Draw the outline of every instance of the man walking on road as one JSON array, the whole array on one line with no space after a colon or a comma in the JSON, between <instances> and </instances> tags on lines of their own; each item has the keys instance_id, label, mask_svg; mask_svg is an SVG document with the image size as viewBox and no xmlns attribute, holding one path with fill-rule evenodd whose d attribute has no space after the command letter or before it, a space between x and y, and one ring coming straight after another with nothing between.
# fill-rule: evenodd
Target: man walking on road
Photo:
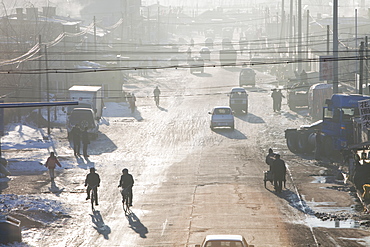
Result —
<instances>
[{"instance_id":1,"label":"man walking on road","mask_svg":"<svg viewBox=\"0 0 370 247\"><path fill-rule=\"evenodd\" d=\"M275 156L275 160L274 160L272 165L272 169L271 169L273 174L275 191L279 194L282 190L282 182L285 181L286 167L285 162L281 159L279 154L276 154Z\"/></svg>"},{"instance_id":2,"label":"man walking on road","mask_svg":"<svg viewBox=\"0 0 370 247\"><path fill-rule=\"evenodd\" d=\"M56 167L57 164L60 168L61 166L61 165L54 153L55 152L51 152L50 155L47 160L45 164L45 166L49 169L50 179L51 177L51 182L54 182L55 175L54 170Z\"/></svg>"},{"instance_id":3,"label":"man walking on road","mask_svg":"<svg viewBox=\"0 0 370 247\"><path fill-rule=\"evenodd\" d=\"M281 110L282 98L285 98L281 91L281 89L278 89L277 94L277 98L278 96L277 101L277 110L279 111Z\"/></svg>"},{"instance_id":4,"label":"man walking on road","mask_svg":"<svg viewBox=\"0 0 370 247\"><path fill-rule=\"evenodd\" d=\"M85 127L81 134L81 139L83 146L83 155L85 159L90 156L87 153L88 144L90 144L89 138L87 130L89 128Z\"/></svg>"},{"instance_id":5,"label":"man walking on road","mask_svg":"<svg viewBox=\"0 0 370 247\"><path fill-rule=\"evenodd\" d=\"M132 188L134 184L134 180L132 175L128 173L128 169L126 168L122 170L123 175L121 175L120 180L118 187L120 187L122 188L122 192L121 193L126 189L128 190L129 200L129 205L132 206L133 197Z\"/></svg>"},{"instance_id":6,"label":"man walking on road","mask_svg":"<svg viewBox=\"0 0 370 247\"><path fill-rule=\"evenodd\" d=\"M157 85L153 92L155 101L157 106L159 105L159 97L161 93L160 89L158 87Z\"/></svg>"},{"instance_id":7,"label":"man walking on road","mask_svg":"<svg viewBox=\"0 0 370 247\"><path fill-rule=\"evenodd\" d=\"M80 129L78 124L76 124L72 129L70 133L73 141L74 154L75 156L80 155L81 136L81 129Z\"/></svg>"},{"instance_id":8,"label":"man walking on road","mask_svg":"<svg viewBox=\"0 0 370 247\"><path fill-rule=\"evenodd\" d=\"M283 96L284 98L286 98L282 95L281 90L274 89L271 91L273 91L271 95L271 96L273 99L273 108L274 112L277 112L281 110L281 104Z\"/></svg>"},{"instance_id":9,"label":"man walking on road","mask_svg":"<svg viewBox=\"0 0 370 247\"><path fill-rule=\"evenodd\" d=\"M275 159L275 155L276 155L271 148L269 148L268 153L268 155L266 157L266 162L268 166L269 164L269 168L271 172L271 170L273 162Z\"/></svg>"}]
</instances>

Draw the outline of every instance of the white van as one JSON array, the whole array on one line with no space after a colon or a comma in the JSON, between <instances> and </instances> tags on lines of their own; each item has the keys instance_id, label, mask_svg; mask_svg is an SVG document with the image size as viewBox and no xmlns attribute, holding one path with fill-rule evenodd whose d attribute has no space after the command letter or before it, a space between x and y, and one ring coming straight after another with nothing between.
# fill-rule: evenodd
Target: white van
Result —
<instances>
[{"instance_id":1,"label":"white van","mask_svg":"<svg viewBox=\"0 0 370 247\"><path fill-rule=\"evenodd\" d=\"M235 112L244 112L246 115L248 112L248 95L245 89L241 87L233 87L229 95L229 105L231 109Z\"/></svg>"}]
</instances>

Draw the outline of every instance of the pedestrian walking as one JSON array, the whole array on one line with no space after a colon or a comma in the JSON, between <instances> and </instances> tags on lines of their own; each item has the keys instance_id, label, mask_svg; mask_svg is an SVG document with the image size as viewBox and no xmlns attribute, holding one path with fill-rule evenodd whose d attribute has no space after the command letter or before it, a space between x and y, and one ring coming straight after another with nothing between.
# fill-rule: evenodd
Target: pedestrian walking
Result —
<instances>
[{"instance_id":1,"label":"pedestrian walking","mask_svg":"<svg viewBox=\"0 0 370 247\"><path fill-rule=\"evenodd\" d=\"M272 93L271 96L273 100L273 111L276 112L277 110L277 101L278 97L277 95L277 91L276 89L272 89Z\"/></svg>"},{"instance_id":2,"label":"pedestrian walking","mask_svg":"<svg viewBox=\"0 0 370 247\"><path fill-rule=\"evenodd\" d=\"M286 170L286 166L284 161L281 159L279 154L275 154L275 159L272 164L272 170L274 182L274 187L276 192L279 193L282 191L282 185L283 181L285 181Z\"/></svg>"},{"instance_id":3,"label":"pedestrian walking","mask_svg":"<svg viewBox=\"0 0 370 247\"><path fill-rule=\"evenodd\" d=\"M268 155L266 157L266 163L269 167L269 168L271 172L271 169L273 162L275 159L275 155L276 155L273 151L273 149L269 148L268 153Z\"/></svg>"},{"instance_id":4,"label":"pedestrian walking","mask_svg":"<svg viewBox=\"0 0 370 247\"><path fill-rule=\"evenodd\" d=\"M81 137L81 130L78 124L76 124L72 129L70 133L71 137L72 137L74 153L75 156L80 155Z\"/></svg>"},{"instance_id":5,"label":"pedestrian walking","mask_svg":"<svg viewBox=\"0 0 370 247\"><path fill-rule=\"evenodd\" d=\"M279 111L281 110L282 98L284 98L286 97L282 94L281 89L278 89L277 94L278 98L277 99L277 110Z\"/></svg>"},{"instance_id":6,"label":"pedestrian walking","mask_svg":"<svg viewBox=\"0 0 370 247\"><path fill-rule=\"evenodd\" d=\"M81 133L81 139L83 147L83 155L85 159L90 156L87 153L88 144L90 144L89 136L87 131L88 129L86 126L83 131Z\"/></svg>"},{"instance_id":7,"label":"pedestrian walking","mask_svg":"<svg viewBox=\"0 0 370 247\"><path fill-rule=\"evenodd\" d=\"M56 156L54 152L51 152L50 155L47 160L45 164L45 168L46 166L49 170L50 178L51 178L51 182L54 182L55 175L54 171L57 164L60 168L61 166L61 165Z\"/></svg>"},{"instance_id":8,"label":"pedestrian walking","mask_svg":"<svg viewBox=\"0 0 370 247\"><path fill-rule=\"evenodd\" d=\"M271 95L271 96L273 99L273 108L274 112L277 112L281 110L282 97L283 98L285 98L282 93L280 89L279 90L275 89L271 90L273 91Z\"/></svg>"},{"instance_id":9,"label":"pedestrian walking","mask_svg":"<svg viewBox=\"0 0 370 247\"><path fill-rule=\"evenodd\" d=\"M134 113L136 106L136 98L133 92L130 96L129 100L130 110L131 108L131 113Z\"/></svg>"},{"instance_id":10,"label":"pedestrian walking","mask_svg":"<svg viewBox=\"0 0 370 247\"><path fill-rule=\"evenodd\" d=\"M160 89L159 89L157 85L156 87L153 91L155 102L158 107L159 104L159 97L161 93Z\"/></svg>"}]
</instances>

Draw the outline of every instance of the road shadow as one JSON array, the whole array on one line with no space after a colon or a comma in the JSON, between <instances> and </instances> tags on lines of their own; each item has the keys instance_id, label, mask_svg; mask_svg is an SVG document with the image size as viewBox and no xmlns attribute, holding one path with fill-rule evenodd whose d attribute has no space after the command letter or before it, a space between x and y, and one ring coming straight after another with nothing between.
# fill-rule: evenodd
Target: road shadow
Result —
<instances>
[{"instance_id":1,"label":"road shadow","mask_svg":"<svg viewBox=\"0 0 370 247\"><path fill-rule=\"evenodd\" d=\"M193 73L194 76L201 77L212 77L212 74L203 72L204 73Z\"/></svg>"},{"instance_id":2,"label":"road shadow","mask_svg":"<svg viewBox=\"0 0 370 247\"><path fill-rule=\"evenodd\" d=\"M146 234L148 233L148 228L143 225L138 217L130 210L128 214L126 216L129 222L130 228L134 230L135 232L139 234L141 238L147 238Z\"/></svg>"},{"instance_id":3,"label":"road shadow","mask_svg":"<svg viewBox=\"0 0 370 247\"><path fill-rule=\"evenodd\" d=\"M231 62L230 65L221 66L223 69L231 72L240 72L241 68L237 67L235 67Z\"/></svg>"},{"instance_id":4,"label":"road shadow","mask_svg":"<svg viewBox=\"0 0 370 247\"><path fill-rule=\"evenodd\" d=\"M238 114L234 115L234 116L243 121L250 123L257 124L262 124L266 122L261 117L257 116L252 113L248 113L246 114Z\"/></svg>"},{"instance_id":5,"label":"road shadow","mask_svg":"<svg viewBox=\"0 0 370 247\"><path fill-rule=\"evenodd\" d=\"M89 158L84 159L84 158L81 157L83 156L76 156L77 163L78 163L77 167L78 167L85 170L89 169L91 167L95 167L95 162L90 161Z\"/></svg>"},{"instance_id":6,"label":"road shadow","mask_svg":"<svg viewBox=\"0 0 370 247\"><path fill-rule=\"evenodd\" d=\"M275 192L275 190L267 187L266 189L277 196L285 200L289 203L289 205L303 213L306 214L310 215L314 215L314 211L310 208L304 200L299 197L301 196L297 195L294 191L292 191L288 188L283 188L283 190L279 193Z\"/></svg>"},{"instance_id":7,"label":"road shadow","mask_svg":"<svg viewBox=\"0 0 370 247\"><path fill-rule=\"evenodd\" d=\"M105 224L104 225L104 221L100 213L100 211L94 209L93 214L90 214L92 221L92 222L96 225L92 227L96 230L97 230L98 233L103 235L105 237L103 238L109 240L109 235L111 232L111 230L109 226Z\"/></svg>"},{"instance_id":8,"label":"road shadow","mask_svg":"<svg viewBox=\"0 0 370 247\"><path fill-rule=\"evenodd\" d=\"M131 112L131 116L133 117L139 122L144 120L140 112L139 110L138 112L137 106L133 112Z\"/></svg>"},{"instance_id":9,"label":"road shadow","mask_svg":"<svg viewBox=\"0 0 370 247\"><path fill-rule=\"evenodd\" d=\"M95 155L100 155L104 153L110 153L114 152L117 148L117 146L112 142L110 138L108 138L105 134L101 133L100 133L97 139L92 141L91 142L88 146L88 154Z\"/></svg>"},{"instance_id":10,"label":"road shadow","mask_svg":"<svg viewBox=\"0 0 370 247\"><path fill-rule=\"evenodd\" d=\"M157 108L162 111L167 112L169 111L167 109L162 107L158 105L157 104Z\"/></svg>"},{"instance_id":11,"label":"road shadow","mask_svg":"<svg viewBox=\"0 0 370 247\"><path fill-rule=\"evenodd\" d=\"M10 178L6 177L2 178L0 178L0 194L1 194L3 190L7 189L9 187L9 183L11 180Z\"/></svg>"},{"instance_id":12,"label":"road shadow","mask_svg":"<svg viewBox=\"0 0 370 247\"><path fill-rule=\"evenodd\" d=\"M243 139L247 139L247 138L243 133L236 129L232 130L228 128L216 128L212 131L218 134L222 135L230 139L236 139L240 140Z\"/></svg>"},{"instance_id":13,"label":"road shadow","mask_svg":"<svg viewBox=\"0 0 370 247\"><path fill-rule=\"evenodd\" d=\"M52 180L51 185L52 186L48 187L49 192L50 192L59 197L62 192L63 192L65 188L62 188L62 189L58 187L54 181L53 182Z\"/></svg>"}]
</instances>

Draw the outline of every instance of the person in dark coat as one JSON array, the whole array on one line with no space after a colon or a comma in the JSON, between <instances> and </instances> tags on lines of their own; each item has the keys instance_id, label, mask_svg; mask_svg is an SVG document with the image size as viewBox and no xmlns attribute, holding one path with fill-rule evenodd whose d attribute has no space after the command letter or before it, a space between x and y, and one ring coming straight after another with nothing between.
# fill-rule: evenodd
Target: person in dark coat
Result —
<instances>
[{"instance_id":1,"label":"person in dark coat","mask_svg":"<svg viewBox=\"0 0 370 247\"><path fill-rule=\"evenodd\" d=\"M81 139L83 146L83 154L84 158L86 158L90 156L87 153L88 144L90 144L90 142L87 130L89 128L85 127L83 131L81 133Z\"/></svg>"},{"instance_id":2,"label":"person in dark coat","mask_svg":"<svg viewBox=\"0 0 370 247\"><path fill-rule=\"evenodd\" d=\"M277 110L279 111L281 110L282 98L285 98L281 91L281 89L278 89L277 92Z\"/></svg>"},{"instance_id":3,"label":"person in dark coat","mask_svg":"<svg viewBox=\"0 0 370 247\"><path fill-rule=\"evenodd\" d=\"M81 129L80 129L78 124L76 124L72 129L70 133L72 138L73 143L74 153L75 156L80 155L81 137Z\"/></svg>"},{"instance_id":4,"label":"person in dark coat","mask_svg":"<svg viewBox=\"0 0 370 247\"><path fill-rule=\"evenodd\" d=\"M90 173L86 176L85 183L85 188L87 185L87 196L86 200L88 200L90 199L90 195L91 189L93 189L95 194L95 205L98 205L98 198L97 187L101 186L100 185L100 176L94 171L96 171L94 167L90 168Z\"/></svg>"},{"instance_id":5,"label":"person in dark coat","mask_svg":"<svg viewBox=\"0 0 370 247\"><path fill-rule=\"evenodd\" d=\"M271 148L269 148L268 153L268 155L266 157L266 164L269 165L269 168L271 172L271 169L273 162L275 159L275 155L276 155Z\"/></svg>"},{"instance_id":6,"label":"person in dark coat","mask_svg":"<svg viewBox=\"0 0 370 247\"><path fill-rule=\"evenodd\" d=\"M277 104L278 100L278 96L277 89L273 89L272 92L271 96L273 100L273 111L276 112L278 108L278 102Z\"/></svg>"},{"instance_id":7,"label":"person in dark coat","mask_svg":"<svg viewBox=\"0 0 370 247\"><path fill-rule=\"evenodd\" d=\"M279 194L282 190L282 185L283 181L285 181L286 170L286 166L284 161L281 159L279 154L277 154L275 155L275 159L273 162L272 166L272 170L273 174L275 191Z\"/></svg>"},{"instance_id":8,"label":"person in dark coat","mask_svg":"<svg viewBox=\"0 0 370 247\"><path fill-rule=\"evenodd\" d=\"M132 175L128 173L128 169L126 168L122 170L122 173L124 174L121 175L120 180L118 187L121 187L122 189L121 194L123 191L123 190L127 189L129 194L129 205L132 206L133 197L132 188L134 184L134 180Z\"/></svg>"}]
</instances>

